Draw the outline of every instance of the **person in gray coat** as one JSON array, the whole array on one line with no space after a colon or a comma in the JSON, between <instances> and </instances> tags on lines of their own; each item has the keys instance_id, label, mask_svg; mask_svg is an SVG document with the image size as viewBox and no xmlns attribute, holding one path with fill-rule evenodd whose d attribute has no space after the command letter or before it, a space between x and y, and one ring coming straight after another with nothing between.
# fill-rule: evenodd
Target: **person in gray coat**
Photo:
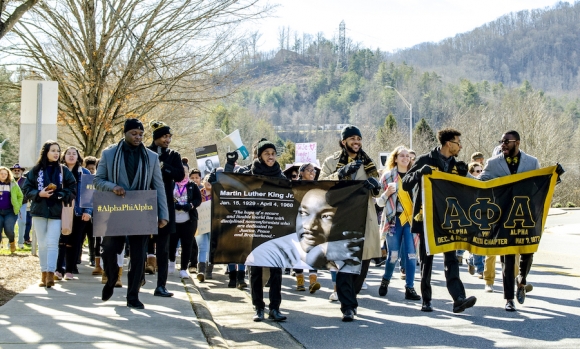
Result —
<instances>
[{"instance_id":1,"label":"person in gray coat","mask_svg":"<svg viewBox=\"0 0 580 349\"><path fill-rule=\"evenodd\" d=\"M489 159L481 174L480 179L485 181L501 177L528 171L532 171L540 168L539 162L536 158L525 153L519 149L520 143L520 134L516 131L510 130L503 134L500 143L501 154ZM514 285L517 281L517 289L516 296L519 303L523 304L526 294L526 278L530 270L533 259L533 253L529 254L522 254L519 265L519 273L516 280L514 277L514 268L516 261L516 255L509 255L501 256L501 260L504 265L502 274L503 278L504 297L506 300L505 311L517 311L513 301L514 297ZM531 290L530 284L527 289Z\"/></svg>"},{"instance_id":2,"label":"person in gray coat","mask_svg":"<svg viewBox=\"0 0 580 349\"><path fill-rule=\"evenodd\" d=\"M158 227L162 228L167 225L169 217L165 191L161 171L157 154L144 146L142 142L144 131L143 124L137 119L127 119L124 125L124 139L117 144L104 150L93 182L96 190L105 191L111 191L117 195L124 196L127 190L157 190L158 217ZM131 308L144 309L144 305L138 300L138 294L144 274L144 265L148 235L132 235L128 237L131 260L131 266L128 276L127 306ZM107 301L113 294L114 287L118 277L117 255L122 252L125 241L125 236L104 236L102 243L102 251L101 255L108 280L102 291L102 300Z\"/></svg>"}]
</instances>

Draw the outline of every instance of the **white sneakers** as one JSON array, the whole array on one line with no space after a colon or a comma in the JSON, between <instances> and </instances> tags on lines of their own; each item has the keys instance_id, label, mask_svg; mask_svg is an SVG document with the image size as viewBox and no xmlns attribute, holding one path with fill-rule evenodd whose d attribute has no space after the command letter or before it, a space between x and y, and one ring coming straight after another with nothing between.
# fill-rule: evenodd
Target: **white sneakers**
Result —
<instances>
[{"instance_id":1,"label":"white sneakers","mask_svg":"<svg viewBox=\"0 0 580 349\"><path fill-rule=\"evenodd\" d=\"M329 300L332 301L338 301L338 299L337 292L334 292L330 295Z\"/></svg>"},{"instance_id":2,"label":"white sneakers","mask_svg":"<svg viewBox=\"0 0 580 349\"><path fill-rule=\"evenodd\" d=\"M493 285L487 285L486 283L485 288L485 292L492 293L493 291Z\"/></svg>"},{"instance_id":3,"label":"white sneakers","mask_svg":"<svg viewBox=\"0 0 580 349\"><path fill-rule=\"evenodd\" d=\"M189 277L189 276L186 270L181 270L179 274L180 278L183 279L188 279Z\"/></svg>"},{"instance_id":4,"label":"white sneakers","mask_svg":"<svg viewBox=\"0 0 580 349\"><path fill-rule=\"evenodd\" d=\"M368 285L365 280L362 285L361 290L366 290L368 289Z\"/></svg>"},{"instance_id":5,"label":"white sneakers","mask_svg":"<svg viewBox=\"0 0 580 349\"><path fill-rule=\"evenodd\" d=\"M175 264L177 263L169 261L168 266L168 273L174 273L175 271Z\"/></svg>"}]
</instances>

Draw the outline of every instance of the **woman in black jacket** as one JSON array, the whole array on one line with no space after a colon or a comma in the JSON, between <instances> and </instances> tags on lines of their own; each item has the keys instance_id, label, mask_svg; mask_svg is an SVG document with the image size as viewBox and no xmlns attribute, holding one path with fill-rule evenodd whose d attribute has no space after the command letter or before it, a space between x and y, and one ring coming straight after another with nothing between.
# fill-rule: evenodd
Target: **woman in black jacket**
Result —
<instances>
[{"instance_id":1,"label":"woman in black jacket","mask_svg":"<svg viewBox=\"0 0 580 349\"><path fill-rule=\"evenodd\" d=\"M173 192L173 200L176 213L175 216L176 232L170 235L169 254L169 271L171 272L175 270L176 253L178 242L181 238L182 254L181 258L180 279L186 279L189 277L187 270L194 239L194 235L197 229L198 214L196 208L201 205L202 199L201 194L197 185L186 176L182 181L176 182ZM183 165L186 174L189 170L187 165Z\"/></svg>"},{"instance_id":2,"label":"woman in black jacket","mask_svg":"<svg viewBox=\"0 0 580 349\"><path fill-rule=\"evenodd\" d=\"M282 172L279 164L276 160L277 155L275 145L264 138L257 143L255 151L255 158L252 164L239 168L234 172L239 173L280 178L286 178ZM287 317L282 315L279 310L281 302L282 268L270 268L269 313L269 318L275 321L285 321ZM255 266L251 266L250 271L251 275L250 279L252 302L256 309L256 313L253 318L254 321L262 321L264 318L264 312L265 304L263 298L262 267ZM236 151L227 154L227 164L225 168L225 172L231 172L233 169L238 156Z\"/></svg>"},{"instance_id":3,"label":"woman in black jacket","mask_svg":"<svg viewBox=\"0 0 580 349\"><path fill-rule=\"evenodd\" d=\"M35 229L39 247L38 252L42 276L39 286L49 288L54 285L54 273L56 269L59 239L61 232L61 216L63 203L69 204L75 198L77 190L76 182L74 177L67 167L59 165L60 147L56 141L47 141L43 146L37 163L28 173L23 188L25 198L30 201L31 205L30 211Z\"/></svg>"}]
</instances>

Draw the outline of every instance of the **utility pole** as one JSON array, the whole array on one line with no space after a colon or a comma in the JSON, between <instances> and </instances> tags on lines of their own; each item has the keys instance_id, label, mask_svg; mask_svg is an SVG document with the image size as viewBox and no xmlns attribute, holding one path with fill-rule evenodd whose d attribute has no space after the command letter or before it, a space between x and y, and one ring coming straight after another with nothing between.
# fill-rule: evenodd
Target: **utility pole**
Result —
<instances>
[{"instance_id":1,"label":"utility pole","mask_svg":"<svg viewBox=\"0 0 580 349\"><path fill-rule=\"evenodd\" d=\"M3 150L3 147L6 141L8 141L8 138L5 139L5 140L0 143L0 167L2 164L2 158L1 158Z\"/></svg>"},{"instance_id":2,"label":"utility pole","mask_svg":"<svg viewBox=\"0 0 580 349\"><path fill-rule=\"evenodd\" d=\"M344 20L340 22L339 29L339 42L338 63L338 67L342 68L346 68L347 64L346 63L346 53L345 32L345 24Z\"/></svg>"}]
</instances>

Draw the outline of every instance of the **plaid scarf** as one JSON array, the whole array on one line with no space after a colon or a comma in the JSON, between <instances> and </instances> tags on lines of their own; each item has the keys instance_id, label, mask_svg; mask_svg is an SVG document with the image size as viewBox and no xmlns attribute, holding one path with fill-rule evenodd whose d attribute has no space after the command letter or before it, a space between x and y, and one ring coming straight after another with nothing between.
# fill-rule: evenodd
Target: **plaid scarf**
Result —
<instances>
[{"instance_id":1,"label":"plaid scarf","mask_svg":"<svg viewBox=\"0 0 580 349\"><path fill-rule=\"evenodd\" d=\"M149 158L147 152L147 150L143 144L140 144L138 150L140 159L135 176L133 180L129 189L134 190L146 190L150 189L147 184L148 173L149 167ZM125 167L123 145L124 140L121 140L118 144L114 157L113 162L113 174L112 183L118 183L119 177L120 169Z\"/></svg>"},{"instance_id":2,"label":"plaid scarf","mask_svg":"<svg viewBox=\"0 0 580 349\"><path fill-rule=\"evenodd\" d=\"M368 178L372 177L379 178L378 172L374 163L370 157L361 149L359 151L355 159L350 159L348 154L343 147L336 169L337 170L347 165L349 162L357 160L362 160L364 169ZM348 180L352 179L351 175L343 177L344 180Z\"/></svg>"}]
</instances>

